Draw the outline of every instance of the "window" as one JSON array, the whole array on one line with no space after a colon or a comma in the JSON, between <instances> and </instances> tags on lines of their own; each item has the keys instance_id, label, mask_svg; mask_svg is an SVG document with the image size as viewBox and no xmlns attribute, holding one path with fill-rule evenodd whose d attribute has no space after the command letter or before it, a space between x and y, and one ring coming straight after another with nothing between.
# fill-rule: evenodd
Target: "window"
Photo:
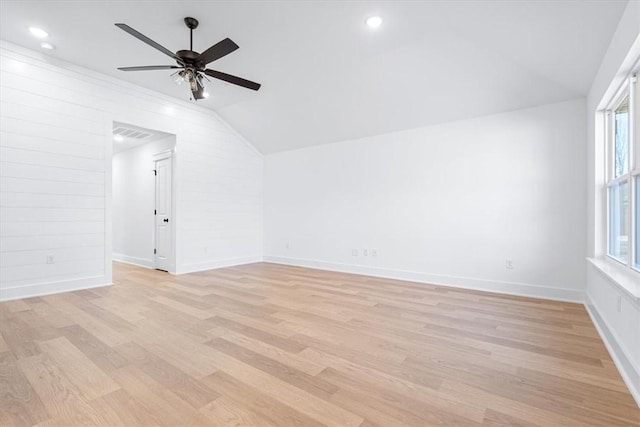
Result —
<instances>
[{"instance_id":1,"label":"window","mask_svg":"<svg viewBox=\"0 0 640 427\"><path fill-rule=\"evenodd\" d=\"M636 76L629 78L611 104L607 112L608 126L607 131L608 169L607 193L608 213L608 255L617 261L636 270L640 271L640 144L639 140L640 120L640 96Z\"/></svg>"},{"instance_id":2,"label":"window","mask_svg":"<svg viewBox=\"0 0 640 427\"><path fill-rule=\"evenodd\" d=\"M629 111L629 99L627 95L623 100L621 104L617 107L613 114L614 119L613 123L614 135L614 178L620 177L628 172L629 168Z\"/></svg>"},{"instance_id":3,"label":"window","mask_svg":"<svg viewBox=\"0 0 640 427\"><path fill-rule=\"evenodd\" d=\"M629 252L628 220L626 214L628 210L628 190L629 184L626 182L622 182L609 187L609 255L622 262L626 262Z\"/></svg>"}]
</instances>

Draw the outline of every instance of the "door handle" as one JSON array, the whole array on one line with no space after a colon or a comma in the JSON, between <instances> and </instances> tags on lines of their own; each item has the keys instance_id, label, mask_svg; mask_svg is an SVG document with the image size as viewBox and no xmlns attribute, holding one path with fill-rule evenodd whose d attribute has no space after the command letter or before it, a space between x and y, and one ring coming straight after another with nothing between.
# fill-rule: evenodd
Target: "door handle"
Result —
<instances>
[{"instance_id":1,"label":"door handle","mask_svg":"<svg viewBox=\"0 0 640 427\"><path fill-rule=\"evenodd\" d=\"M169 219L165 218L163 221L168 223L169 221Z\"/></svg>"}]
</instances>

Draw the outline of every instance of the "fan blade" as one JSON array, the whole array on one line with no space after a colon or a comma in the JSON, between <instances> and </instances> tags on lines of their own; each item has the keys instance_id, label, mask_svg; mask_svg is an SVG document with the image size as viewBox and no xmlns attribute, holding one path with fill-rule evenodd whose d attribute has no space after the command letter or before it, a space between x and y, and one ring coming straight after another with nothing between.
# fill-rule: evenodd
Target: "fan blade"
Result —
<instances>
[{"instance_id":1,"label":"fan blade","mask_svg":"<svg viewBox=\"0 0 640 427\"><path fill-rule=\"evenodd\" d=\"M220 72L215 70L205 69L204 73L209 76L218 79L240 86L257 91L261 86L261 84L254 82L235 76Z\"/></svg>"},{"instance_id":2,"label":"fan blade","mask_svg":"<svg viewBox=\"0 0 640 427\"><path fill-rule=\"evenodd\" d=\"M123 23L116 23L115 25L121 29L126 32L147 44L163 53L177 61L183 65L183 61L172 52L166 48L149 38L127 25Z\"/></svg>"},{"instance_id":3,"label":"fan blade","mask_svg":"<svg viewBox=\"0 0 640 427\"><path fill-rule=\"evenodd\" d=\"M199 56L195 61L200 62L204 65L203 66L218 59L225 56L238 49L240 47L234 42L228 38L223 40L212 46L199 55Z\"/></svg>"},{"instance_id":4,"label":"fan blade","mask_svg":"<svg viewBox=\"0 0 640 427\"><path fill-rule=\"evenodd\" d=\"M155 70L176 69L183 69L184 67L177 66L163 65L158 65L156 66L145 66L123 67L119 67L118 70L127 71L134 71Z\"/></svg>"}]
</instances>

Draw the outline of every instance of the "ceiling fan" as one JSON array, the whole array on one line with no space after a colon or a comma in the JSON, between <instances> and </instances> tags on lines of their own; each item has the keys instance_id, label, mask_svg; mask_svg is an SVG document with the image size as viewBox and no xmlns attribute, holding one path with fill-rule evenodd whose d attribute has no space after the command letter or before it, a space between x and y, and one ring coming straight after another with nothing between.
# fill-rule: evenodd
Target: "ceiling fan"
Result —
<instances>
[{"instance_id":1,"label":"ceiling fan","mask_svg":"<svg viewBox=\"0 0 640 427\"><path fill-rule=\"evenodd\" d=\"M226 38L210 47L202 53L194 52L193 47L193 30L197 28L199 23L197 19L188 16L183 20L190 31L190 50L180 50L174 53L124 23L116 23L115 25L126 32L175 60L178 65L165 65L122 67L117 69L124 71L169 70L174 69L178 70L171 76L176 76L176 83L187 82L195 100L206 98L204 90L203 81L208 76L250 89L257 91L262 85L236 76L205 68L208 64L229 54L240 47L230 39Z\"/></svg>"}]
</instances>

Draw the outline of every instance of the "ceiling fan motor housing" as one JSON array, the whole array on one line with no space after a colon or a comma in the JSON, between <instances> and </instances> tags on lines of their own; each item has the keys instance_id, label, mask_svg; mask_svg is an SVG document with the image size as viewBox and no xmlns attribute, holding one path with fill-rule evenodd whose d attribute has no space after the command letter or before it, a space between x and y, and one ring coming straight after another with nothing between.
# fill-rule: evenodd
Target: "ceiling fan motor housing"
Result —
<instances>
[{"instance_id":1,"label":"ceiling fan motor housing","mask_svg":"<svg viewBox=\"0 0 640 427\"><path fill-rule=\"evenodd\" d=\"M176 52L176 56L180 58L187 66L191 66L199 70L203 70L207 65L201 61L198 61L200 54L197 52L190 50L180 50Z\"/></svg>"}]
</instances>

